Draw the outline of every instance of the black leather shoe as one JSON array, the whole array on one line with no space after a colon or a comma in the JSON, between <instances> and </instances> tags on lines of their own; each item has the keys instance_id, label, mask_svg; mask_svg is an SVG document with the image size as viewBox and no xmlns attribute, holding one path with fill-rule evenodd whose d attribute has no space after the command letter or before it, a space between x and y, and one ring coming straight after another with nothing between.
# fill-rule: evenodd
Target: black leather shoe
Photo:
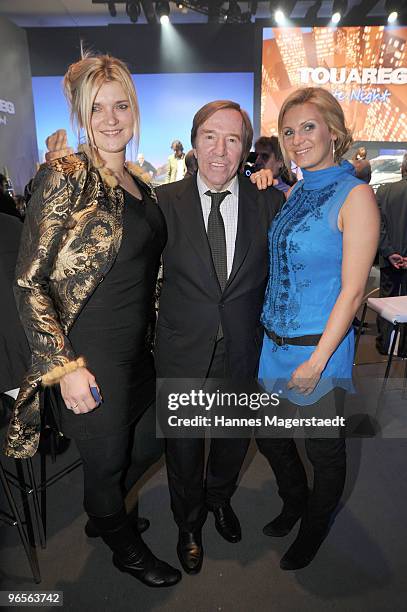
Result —
<instances>
[{"instance_id":1,"label":"black leather shoe","mask_svg":"<svg viewBox=\"0 0 407 612\"><path fill-rule=\"evenodd\" d=\"M135 521L132 524L133 526L140 534L146 531L150 526L150 522L147 518L141 517L137 517ZM100 533L91 520L88 520L85 526L84 530L87 537L92 538L100 537Z\"/></svg>"},{"instance_id":2,"label":"black leather shoe","mask_svg":"<svg viewBox=\"0 0 407 612\"><path fill-rule=\"evenodd\" d=\"M144 584L149 587L158 588L174 586L182 579L182 572L157 558L147 549L141 551L137 549L129 553L123 560L117 553L113 553L113 565L122 572L127 573L138 579Z\"/></svg>"},{"instance_id":3,"label":"black leather shoe","mask_svg":"<svg viewBox=\"0 0 407 612\"><path fill-rule=\"evenodd\" d=\"M236 543L240 541L242 536L241 533L241 528L239 520L229 503L223 505L211 508L215 518L215 526L219 534L226 540L232 543Z\"/></svg>"},{"instance_id":4,"label":"black leather shoe","mask_svg":"<svg viewBox=\"0 0 407 612\"><path fill-rule=\"evenodd\" d=\"M203 559L203 549L202 545L201 532L186 532L180 531L177 547L177 553L181 564L186 573L191 574L195 574L199 573L202 567Z\"/></svg>"},{"instance_id":5,"label":"black leather shoe","mask_svg":"<svg viewBox=\"0 0 407 612\"><path fill-rule=\"evenodd\" d=\"M287 535L293 528L302 515L303 511L295 512L291 512L287 510L283 509L283 511L273 520L264 526L263 531L264 535L274 537L283 537Z\"/></svg>"},{"instance_id":6,"label":"black leather shoe","mask_svg":"<svg viewBox=\"0 0 407 612\"><path fill-rule=\"evenodd\" d=\"M296 539L284 555L280 561L280 568L284 570L296 570L301 569L309 565L314 558L318 551L327 534L327 530L321 531L315 533L304 531L302 533L300 528L300 532Z\"/></svg>"},{"instance_id":7,"label":"black leather shoe","mask_svg":"<svg viewBox=\"0 0 407 612\"><path fill-rule=\"evenodd\" d=\"M181 572L155 556L142 539L136 530L131 526L129 518L124 507L114 514L96 517L89 514L89 517L98 530L104 542L113 551L113 564L122 572L128 573L144 584L150 587L171 587L181 580L182 576Z\"/></svg>"}]
</instances>

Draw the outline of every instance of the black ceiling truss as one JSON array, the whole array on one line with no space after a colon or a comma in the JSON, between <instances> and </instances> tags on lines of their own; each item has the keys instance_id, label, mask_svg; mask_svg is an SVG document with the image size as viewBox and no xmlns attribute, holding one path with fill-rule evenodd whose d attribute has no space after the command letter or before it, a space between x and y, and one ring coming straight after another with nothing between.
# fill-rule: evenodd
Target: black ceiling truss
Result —
<instances>
[{"instance_id":1,"label":"black ceiling truss","mask_svg":"<svg viewBox=\"0 0 407 612\"><path fill-rule=\"evenodd\" d=\"M175 5L208 16L208 23L250 23L252 18L256 15L259 6L267 4L270 8L270 25L274 25L273 14L275 9L282 7L288 17L294 12L298 0L249 0L237 2L237 0L173 0L169 5ZM387 24L387 13L379 17L371 18L367 16L372 8L380 0L359 0L351 9L347 6L351 3L343 2L347 9L341 20L340 25L370 25L374 23L381 26ZM127 14L137 14L138 9L142 10L148 24L157 24L158 20L156 12L156 2L152 0L92 0L92 4L104 4L112 17L116 14L116 5L125 3ZM329 19L318 18L318 13L322 4L322 0L314 0L304 17L293 17L293 24L300 27L328 25ZM399 13L402 23L407 22L407 2L403 0L393 0L399 9Z\"/></svg>"}]
</instances>

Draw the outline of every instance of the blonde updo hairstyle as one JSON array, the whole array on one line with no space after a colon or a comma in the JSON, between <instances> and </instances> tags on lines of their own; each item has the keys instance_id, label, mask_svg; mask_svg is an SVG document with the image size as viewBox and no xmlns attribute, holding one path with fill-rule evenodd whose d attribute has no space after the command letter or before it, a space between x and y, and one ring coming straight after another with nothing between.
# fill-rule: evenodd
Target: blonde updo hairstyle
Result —
<instances>
[{"instance_id":1,"label":"blonde updo hairstyle","mask_svg":"<svg viewBox=\"0 0 407 612\"><path fill-rule=\"evenodd\" d=\"M290 167L290 159L284 146L283 129L283 123L286 113L293 107L307 103L313 104L321 114L331 134L336 135L335 145L334 162L340 162L343 156L349 149L353 141L351 132L346 126L344 114L341 106L335 97L328 91L320 87L309 87L298 89L288 96L281 107L278 118L278 131L280 144L286 164Z\"/></svg>"},{"instance_id":2,"label":"blonde updo hairstyle","mask_svg":"<svg viewBox=\"0 0 407 612\"><path fill-rule=\"evenodd\" d=\"M94 56L86 54L81 60L70 65L63 81L64 92L69 104L72 124L76 129L79 143L82 129L85 134L89 148L88 152L94 164L99 168L104 165L96 146L91 125L92 110L95 98L101 86L107 82L117 81L123 88L128 98L134 119L133 132L133 142L136 148L138 144L140 117L137 96L130 73L126 65L119 59L106 55L100 55Z\"/></svg>"}]
</instances>

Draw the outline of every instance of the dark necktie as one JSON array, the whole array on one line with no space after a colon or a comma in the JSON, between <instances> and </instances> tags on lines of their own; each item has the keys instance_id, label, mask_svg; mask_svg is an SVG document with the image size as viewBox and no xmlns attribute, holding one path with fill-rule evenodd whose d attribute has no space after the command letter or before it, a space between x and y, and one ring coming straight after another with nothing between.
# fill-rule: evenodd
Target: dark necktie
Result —
<instances>
[{"instance_id":1,"label":"dark necktie","mask_svg":"<svg viewBox=\"0 0 407 612\"><path fill-rule=\"evenodd\" d=\"M225 230L223 219L220 210L220 206L223 201L230 191L218 192L207 191L205 194L211 197L211 209L208 220L207 231L208 241L211 249L212 257L218 280L222 291L223 291L226 285L228 275L227 270L227 256Z\"/></svg>"}]
</instances>

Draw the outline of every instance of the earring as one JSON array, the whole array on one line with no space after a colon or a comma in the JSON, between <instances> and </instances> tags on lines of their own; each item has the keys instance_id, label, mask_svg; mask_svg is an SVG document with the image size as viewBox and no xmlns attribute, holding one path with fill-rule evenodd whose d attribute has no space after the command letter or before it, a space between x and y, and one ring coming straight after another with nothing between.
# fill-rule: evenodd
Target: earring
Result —
<instances>
[{"instance_id":1,"label":"earring","mask_svg":"<svg viewBox=\"0 0 407 612\"><path fill-rule=\"evenodd\" d=\"M335 140L332 140L332 151L333 161L335 164L335 151L336 153L335 144Z\"/></svg>"}]
</instances>

